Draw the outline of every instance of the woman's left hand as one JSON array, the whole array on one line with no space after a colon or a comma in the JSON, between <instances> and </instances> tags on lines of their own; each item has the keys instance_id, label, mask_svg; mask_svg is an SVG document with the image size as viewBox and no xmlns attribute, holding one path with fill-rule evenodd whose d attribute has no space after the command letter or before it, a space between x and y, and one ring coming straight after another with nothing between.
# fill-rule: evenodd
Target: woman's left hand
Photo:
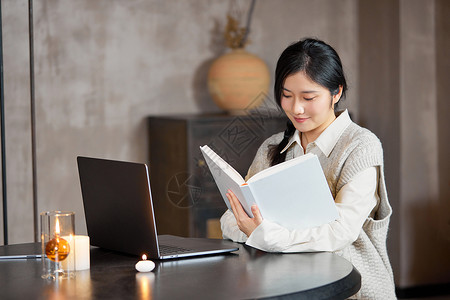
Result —
<instances>
[{"instance_id":1,"label":"woman's left hand","mask_svg":"<svg viewBox=\"0 0 450 300\"><path fill-rule=\"evenodd\" d=\"M238 199L232 191L228 189L228 193L226 195L230 203L232 210L237 222L238 228L248 236L250 236L253 231L262 223L263 219L257 205L252 205L251 209L254 217L250 218L244 210L241 204Z\"/></svg>"}]
</instances>

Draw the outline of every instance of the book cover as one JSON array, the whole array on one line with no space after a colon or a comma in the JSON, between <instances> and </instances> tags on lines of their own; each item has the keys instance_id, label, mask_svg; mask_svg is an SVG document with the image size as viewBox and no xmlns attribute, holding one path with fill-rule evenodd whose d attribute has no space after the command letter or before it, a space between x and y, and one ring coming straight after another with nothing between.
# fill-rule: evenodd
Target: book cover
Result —
<instances>
[{"instance_id":1,"label":"book cover","mask_svg":"<svg viewBox=\"0 0 450 300\"><path fill-rule=\"evenodd\" d=\"M336 206L317 156L313 154L307 154L284 162L261 171L250 178L246 182L236 170L206 145L200 148L213 177L228 208L230 207L226 194L229 188L237 196L247 214L252 217L251 206L257 203L263 218L277 223L289 229L300 229L313 227L334 221L339 217Z\"/></svg>"}]
</instances>

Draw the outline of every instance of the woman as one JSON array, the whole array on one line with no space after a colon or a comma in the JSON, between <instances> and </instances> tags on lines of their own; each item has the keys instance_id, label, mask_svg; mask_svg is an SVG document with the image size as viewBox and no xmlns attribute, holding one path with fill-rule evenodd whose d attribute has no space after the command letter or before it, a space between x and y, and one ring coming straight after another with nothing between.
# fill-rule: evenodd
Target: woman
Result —
<instances>
[{"instance_id":1,"label":"woman","mask_svg":"<svg viewBox=\"0 0 450 300\"><path fill-rule=\"evenodd\" d=\"M362 275L362 286L355 298L374 299L395 299L393 276L386 248L386 240L389 221L392 210L388 202L383 169L383 150L380 142L374 134L352 122L347 111L336 114L335 109L340 100L345 96L347 85L339 56L332 47L321 41L313 39L304 39L290 46L281 54L277 64L274 91L277 104L283 109L290 121L285 132L278 133L269 138L261 145L247 174L247 178L268 167L307 153L317 154L325 174L339 213L339 219L327 224L306 230L289 230L277 224L263 219L256 205L252 207L253 218L248 217L234 194L230 190L227 195L233 211L228 210L221 218L223 237L269 252L295 252L332 251L348 259Z\"/></svg>"}]
</instances>

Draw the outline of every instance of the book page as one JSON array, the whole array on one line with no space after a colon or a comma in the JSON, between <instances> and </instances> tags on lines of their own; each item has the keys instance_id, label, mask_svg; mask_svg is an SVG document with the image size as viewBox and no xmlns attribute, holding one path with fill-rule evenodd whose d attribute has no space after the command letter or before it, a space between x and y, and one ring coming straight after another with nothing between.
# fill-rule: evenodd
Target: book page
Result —
<instances>
[{"instance_id":1,"label":"book page","mask_svg":"<svg viewBox=\"0 0 450 300\"><path fill-rule=\"evenodd\" d=\"M241 185L245 183L244 179L242 177L239 173L207 146L205 145L200 148L213 177L220 192L228 208L231 209L228 199L226 196L228 189L232 190L233 192L243 204L244 208L249 206L245 203L245 198L241 190Z\"/></svg>"},{"instance_id":2,"label":"book page","mask_svg":"<svg viewBox=\"0 0 450 300\"><path fill-rule=\"evenodd\" d=\"M260 210L263 218L279 224L288 229L297 229L310 228L331 222L337 219L339 215L326 179L317 156L313 155L313 157L301 163L296 164L292 167L286 168L281 172L274 173L270 176L262 177L255 181L248 183Z\"/></svg>"},{"instance_id":3,"label":"book page","mask_svg":"<svg viewBox=\"0 0 450 300\"><path fill-rule=\"evenodd\" d=\"M245 183L245 181L239 173L230 165L206 145L201 147L200 148L204 155L205 159L208 157L212 161L214 168L218 171L222 171L226 173L230 177L238 184L240 185L244 183ZM210 164L208 164L211 170L212 171ZM205 155L206 153L207 157Z\"/></svg>"},{"instance_id":4,"label":"book page","mask_svg":"<svg viewBox=\"0 0 450 300\"><path fill-rule=\"evenodd\" d=\"M270 176L275 173L280 172L283 170L291 167L315 156L314 154L308 153L306 154L286 161L270 167L259 172L247 180L249 182L253 182L258 180L262 178Z\"/></svg>"}]
</instances>

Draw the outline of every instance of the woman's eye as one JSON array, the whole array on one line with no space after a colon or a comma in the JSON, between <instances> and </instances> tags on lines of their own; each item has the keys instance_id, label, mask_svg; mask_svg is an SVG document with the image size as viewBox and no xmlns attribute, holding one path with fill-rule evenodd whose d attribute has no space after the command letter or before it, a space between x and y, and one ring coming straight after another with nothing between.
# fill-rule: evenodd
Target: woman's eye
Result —
<instances>
[{"instance_id":1,"label":"woman's eye","mask_svg":"<svg viewBox=\"0 0 450 300\"><path fill-rule=\"evenodd\" d=\"M292 96L288 95L287 95L283 93L282 96L286 98L290 98Z\"/></svg>"},{"instance_id":2,"label":"woman's eye","mask_svg":"<svg viewBox=\"0 0 450 300\"><path fill-rule=\"evenodd\" d=\"M315 99L315 97L310 97L312 98L304 98L304 100L309 101Z\"/></svg>"}]
</instances>

